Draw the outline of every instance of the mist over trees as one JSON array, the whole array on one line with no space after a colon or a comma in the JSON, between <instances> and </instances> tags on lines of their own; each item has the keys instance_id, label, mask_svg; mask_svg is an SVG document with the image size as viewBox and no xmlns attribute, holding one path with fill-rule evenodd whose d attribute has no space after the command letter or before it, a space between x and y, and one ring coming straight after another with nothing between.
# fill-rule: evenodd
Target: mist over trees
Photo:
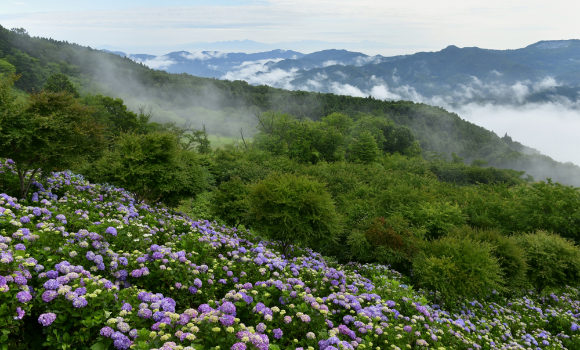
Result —
<instances>
[{"instance_id":1,"label":"mist over trees","mask_svg":"<svg viewBox=\"0 0 580 350\"><path fill-rule=\"evenodd\" d=\"M299 91L291 91L262 86L254 86L242 81L226 81L165 72L151 69L130 59L73 44L28 36L25 31L11 31L1 27L0 34L0 58L23 76L16 83L17 88L28 91L41 89L51 74L58 73L67 75L76 88L84 94L101 94L123 99L125 104L135 111L146 105L153 109L152 120L163 123L189 124L200 130L204 124L209 134L222 135L225 140L241 141L240 128L244 130L244 137L249 138L254 135L258 122L255 114L272 110L316 121L337 111L351 116L361 113L376 113L386 116L397 125L409 127L427 157L448 157L454 152L468 163L477 160L486 161L488 166L513 169L523 171L537 179L551 178L555 181L580 186L580 168L573 164L559 163L546 156L533 154L506 142L496 134L462 119L458 115L433 106L405 101L394 102L375 99Z\"/></svg>"}]
</instances>

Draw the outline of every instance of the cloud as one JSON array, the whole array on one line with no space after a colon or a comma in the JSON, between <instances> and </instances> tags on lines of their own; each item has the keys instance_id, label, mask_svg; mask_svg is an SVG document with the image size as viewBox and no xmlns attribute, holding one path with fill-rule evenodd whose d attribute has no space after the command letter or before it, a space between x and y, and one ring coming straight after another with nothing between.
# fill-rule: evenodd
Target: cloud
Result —
<instances>
[{"instance_id":1,"label":"cloud","mask_svg":"<svg viewBox=\"0 0 580 350\"><path fill-rule=\"evenodd\" d=\"M258 85L265 85L285 88L289 89L293 88L289 82L295 78L298 69L293 69L288 71L277 68L272 69L265 64L269 62L278 62L284 59L281 58L276 59L268 59L244 62L222 76L221 79L230 80L244 80L251 84Z\"/></svg>"},{"instance_id":2,"label":"cloud","mask_svg":"<svg viewBox=\"0 0 580 350\"><path fill-rule=\"evenodd\" d=\"M382 57L380 56L370 56L366 57L362 56L358 56L353 59L353 65L358 66L362 66L368 64L374 64L381 63L382 61Z\"/></svg>"},{"instance_id":3,"label":"cloud","mask_svg":"<svg viewBox=\"0 0 580 350\"><path fill-rule=\"evenodd\" d=\"M323 68L324 67L326 67L334 65L343 65L343 64L335 60L329 60L322 63Z\"/></svg>"},{"instance_id":4,"label":"cloud","mask_svg":"<svg viewBox=\"0 0 580 350\"><path fill-rule=\"evenodd\" d=\"M187 59L192 60L205 60L215 58L225 58L227 57L227 53L220 52L216 51L203 51L205 52L184 53L181 54L181 56Z\"/></svg>"},{"instance_id":5,"label":"cloud","mask_svg":"<svg viewBox=\"0 0 580 350\"><path fill-rule=\"evenodd\" d=\"M136 58L132 56L129 57L131 58L138 62L142 62L142 63L150 68L155 69L163 70L168 68L177 62L174 61L170 58L166 56L158 56L154 58L144 60Z\"/></svg>"},{"instance_id":6,"label":"cloud","mask_svg":"<svg viewBox=\"0 0 580 350\"><path fill-rule=\"evenodd\" d=\"M538 149L544 154L560 162L572 162L580 165L580 153L577 151L580 147L578 136L580 129L580 112L568 103L554 102L546 103L529 103L522 106L498 105L487 104L483 105L473 103L450 109L458 114L462 118L493 131L502 136L506 133L514 139L527 146Z\"/></svg>"}]
</instances>

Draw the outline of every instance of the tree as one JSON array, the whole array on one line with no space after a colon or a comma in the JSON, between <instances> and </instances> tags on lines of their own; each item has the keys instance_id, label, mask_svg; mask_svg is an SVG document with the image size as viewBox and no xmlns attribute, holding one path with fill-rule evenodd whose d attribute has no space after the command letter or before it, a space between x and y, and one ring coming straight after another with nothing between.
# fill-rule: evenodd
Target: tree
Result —
<instances>
[{"instance_id":1,"label":"tree","mask_svg":"<svg viewBox=\"0 0 580 350\"><path fill-rule=\"evenodd\" d=\"M290 244L313 244L332 240L339 229L339 216L336 212L334 204L330 195L326 190L324 185L307 177L290 174L274 174L252 186L249 196L249 211L253 218L252 225L261 232L272 239L280 242L284 255L288 256Z\"/></svg>"},{"instance_id":2,"label":"tree","mask_svg":"<svg viewBox=\"0 0 580 350\"><path fill-rule=\"evenodd\" d=\"M12 94L12 84L17 79L14 76L1 80L0 85L0 119L0 157L13 159L19 179L21 198L25 198L31 185L38 173L46 173L57 170L64 170L80 161L86 157L99 152L103 148L102 126L94 122L91 117L92 110L81 104L70 94L66 92L57 93L46 91L30 94L27 101L27 105L19 105Z\"/></svg>"},{"instance_id":3,"label":"tree","mask_svg":"<svg viewBox=\"0 0 580 350\"><path fill-rule=\"evenodd\" d=\"M88 174L88 178L98 181L112 183L134 193L137 201L154 202L160 201L171 207L175 207L184 199L193 197L209 188L211 176L207 171L198 164L198 156L194 153L180 149L176 135L168 132L154 132L147 134L141 134L127 133L120 136L112 150L106 152L103 157L94 164Z\"/></svg>"},{"instance_id":4,"label":"tree","mask_svg":"<svg viewBox=\"0 0 580 350\"><path fill-rule=\"evenodd\" d=\"M77 98L80 96L76 88L68 78L67 76L61 73L51 74L43 88L48 91L57 93L60 92L67 92Z\"/></svg>"},{"instance_id":5,"label":"tree","mask_svg":"<svg viewBox=\"0 0 580 350\"><path fill-rule=\"evenodd\" d=\"M379 149L375 140L372 134L368 131L363 131L353 142L350 146L351 153L349 159L355 161L359 161L363 163L369 163L374 162L377 158L379 153Z\"/></svg>"},{"instance_id":6,"label":"tree","mask_svg":"<svg viewBox=\"0 0 580 350\"><path fill-rule=\"evenodd\" d=\"M95 108L94 118L101 123L106 125L109 136L109 138L113 139L123 133L131 132L137 130L140 126L140 122L146 124L149 120L144 110L144 108L140 116L129 110L122 99L118 98L113 98L108 96L98 95L88 95L83 98L86 104Z\"/></svg>"}]
</instances>

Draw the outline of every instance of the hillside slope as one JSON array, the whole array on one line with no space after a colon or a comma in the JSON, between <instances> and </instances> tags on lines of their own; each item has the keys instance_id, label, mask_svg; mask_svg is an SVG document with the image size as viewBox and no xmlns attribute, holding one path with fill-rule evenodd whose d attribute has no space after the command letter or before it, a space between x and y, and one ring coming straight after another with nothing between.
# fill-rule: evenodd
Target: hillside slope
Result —
<instances>
[{"instance_id":1,"label":"hillside slope","mask_svg":"<svg viewBox=\"0 0 580 350\"><path fill-rule=\"evenodd\" d=\"M207 124L209 133L219 132L228 136L237 136L242 125L250 134L256 122L254 112L276 110L315 120L335 112L351 114L379 112L400 124L409 126L417 137L424 151L448 155L453 152L469 161L476 159L486 160L490 165L524 171L538 179L549 177L562 183L580 186L580 167L569 163L563 164L541 155L527 155L526 147L516 143L507 143L494 133L462 119L457 115L437 107L405 101L398 102L319 93L278 89L266 86L254 86L242 81L227 81L197 77L185 74L173 74L149 68L128 58L78 45L49 39L29 37L24 31L11 31L0 27L0 62L5 62L0 69L11 70L22 75L16 86L23 90L41 89L51 73L65 73L85 92L102 93L125 99L132 108L146 104L154 106L157 120L167 122Z\"/></svg>"}]
</instances>

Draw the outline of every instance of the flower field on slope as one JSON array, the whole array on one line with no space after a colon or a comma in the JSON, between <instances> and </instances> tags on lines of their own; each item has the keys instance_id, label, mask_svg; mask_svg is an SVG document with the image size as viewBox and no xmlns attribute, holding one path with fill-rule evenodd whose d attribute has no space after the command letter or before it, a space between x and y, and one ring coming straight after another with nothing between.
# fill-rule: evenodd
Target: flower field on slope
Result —
<instances>
[{"instance_id":1,"label":"flower field on slope","mask_svg":"<svg viewBox=\"0 0 580 350\"><path fill-rule=\"evenodd\" d=\"M400 274L380 265L337 264L307 249L294 248L291 259L285 259L278 251L278 246L253 235L207 221L195 221L182 214L171 212L162 207L136 203L130 194L121 189L88 183L80 177L67 173L55 173L43 184L35 183L35 191L29 201L20 201L5 194L0 195L0 348L102 349L321 349L579 349L580 290L567 286L561 294L545 296L530 295L509 300L497 295L485 296L459 306L457 310L441 310L435 305L429 305L422 293L402 284ZM6 175L13 171L6 161L0 168ZM30 338L41 339L40 343L29 343Z\"/></svg>"}]
</instances>

